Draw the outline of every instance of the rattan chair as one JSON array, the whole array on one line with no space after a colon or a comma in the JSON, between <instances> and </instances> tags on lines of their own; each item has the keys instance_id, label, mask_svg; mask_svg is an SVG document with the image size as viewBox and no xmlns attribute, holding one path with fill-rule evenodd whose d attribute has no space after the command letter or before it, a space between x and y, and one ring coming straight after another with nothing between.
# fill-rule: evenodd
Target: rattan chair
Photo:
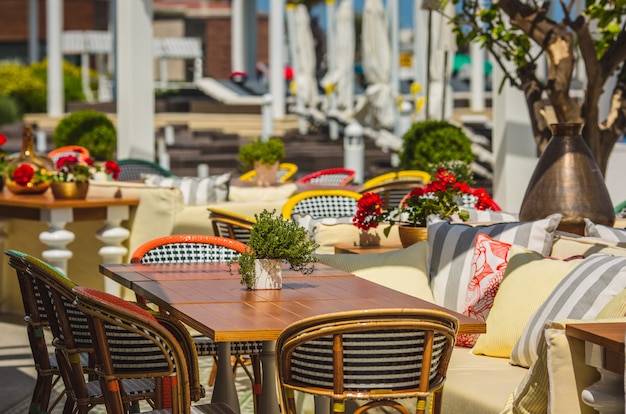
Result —
<instances>
[{"instance_id":1,"label":"rattan chair","mask_svg":"<svg viewBox=\"0 0 626 414\"><path fill-rule=\"evenodd\" d=\"M84 163L85 158L90 157L90 152L86 147L75 145L69 145L54 149L48 153L48 157L53 160L54 166L61 157L71 155L78 157L79 163Z\"/></svg>"},{"instance_id":2,"label":"rattan chair","mask_svg":"<svg viewBox=\"0 0 626 414\"><path fill-rule=\"evenodd\" d=\"M81 359L82 354L93 354L93 344L85 315L73 305L75 296L72 290L76 285L71 279L47 263L30 255L24 255L24 260L27 265L26 271L33 278L40 293L39 297L45 309L53 337L53 343L60 373L66 388L67 397L64 412L72 412L87 413L95 405L104 403L104 391L93 377L95 370L88 371L84 369L85 364ZM156 393L157 384L153 378L143 378L135 377L125 380L122 385L123 399L126 406L137 405L140 400L148 400L158 405L159 401ZM135 360L135 367L140 373L142 365L141 356Z\"/></svg>"},{"instance_id":3,"label":"rattan chair","mask_svg":"<svg viewBox=\"0 0 626 414\"><path fill-rule=\"evenodd\" d=\"M209 413L220 414L235 413L223 403L191 406L189 390L188 366L197 364L196 360L187 360L181 346L181 338L175 337L147 311L122 299L94 289L77 286L74 290L76 297L75 306L87 315L91 334L94 339L95 360L101 368L97 373L101 387L104 391L107 414L121 414L127 412L127 407L121 392L123 380L138 377L161 378L161 399L164 409L149 412L156 413ZM136 355L141 355L142 363L140 369L134 369L137 365Z\"/></svg>"},{"instance_id":4,"label":"rattan chair","mask_svg":"<svg viewBox=\"0 0 626 414\"><path fill-rule=\"evenodd\" d=\"M329 169L326 169L314 172L303 177L298 180L299 183L315 184L322 185L346 185L351 183L355 176L355 171L351 169L341 168L333 168Z\"/></svg>"},{"instance_id":5,"label":"rattan chair","mask_svg":"<svg viewBox=\"0 0 626 414\"><path fill-rule=\"evenodd\" d=\"M404 180L422 181L424 185L431 181L431 177L430 174L424 171L418 170L399 170L401 171L390 172L379 175L368 180L363 184L362 188L366 189L367 188L377 186L386 183Z\"/></svg>"},{"instance_id":6,"label":"rattan chair","mask_svg":"<svg viewBox=\"0 0 626 414\"><path fill-rule=\"evenodd\" d=\"M423 181L419 180L410 180L405 180L392 181L369 187L364 187L359 190L360 194L369 193L377 193L383 201L383 209L388 210L399 206L401 202L410 191L417 187L423 187L424 185Z\"/></svg>"},{"instance_id":7,"label":"rattan chair","mask_svg":"<svg viewBox=\"0 0 626 414\"><path fill-rule=\"evenodd\" d=\"M131 263L151 264L156 263L201 263L227 261L235 259L247 249L246 245L236 240L217 236L195 235L174 235L157 238L140 245L132 254ZM235 360L232 370L236 370L238 366L242 366L252 383L252 387L255 398L255 410L261 390L261 368L259 356L262 350L262 341L237 341L231 343L231 354ZM196 347L197 356L210 356L214 358L218 356L218 344L206 336L194 336L193 341ZM249 372L241 357L250 356L254 373ZM138 295L137 301L145 304L145 299ZM210 375L209 385L211 385L215 372ZM216 363L213 368L215 371Z\"/></svg>"},{"instance_id":8,"label":"rattan chair","mask_svg":"<svg viewBox=\"0 0 626 414\"><path fill-rule=\"evenodd\" d=\"M415 413L424 414L427 404L427 397L434 392L433 413L440 413L440 392L444 384L448 364L455 341L458 325L457 319L443 312L423 309L372 309L368 310L335 313L310 318L294 323L281 332L276 342L278 373L283 413L297 414L294 390L332 399L334 414L344 413L346 400L366 400L365 404L355 410L353 414L359 414L378 407L390 407L403 414L411 413L398 399L417 398Z\"/></svg>"},{"instance_id":9,"label":"rattan chair","mask_svg":"<svg viewBox=\"0 0 626 414\"><path fill-rule=\"evenodd\" d=\"M54 401L50 401L52 389L61 378L58 367L56 357L48 352L46 336L50 337L48 319L35 281L28 271L28 263L25 259L26 254L13 250L8 250L4 253L9 256L9 265L16 270L17 277L25 313L24 320L26 324L29 343L37 375L29 412L51 412L65 394L65 388Z\"/></svg>"},{"instance_id":10,"label":"rattan chair","mask_svg":"<svg viewBox=\"0 0 626 414\"><path fill-rule=\"evenodd\" d=\"M135 181L142 180L144 174L154 174L166 177L176 177L173 173L163 168L159 165L153 162L140 159L123 159L116 161L120 168L120 173L117 179L119 181Z\"/></svg>"},{"instance_id":11,"label":"rattan chair","mask_svg":"<svg viewBox=\"0 0 626 414\"><path fill-rule=\"evenodd\" d=\"M237 240L243 243L248 243L250 236L251 226L257 222L255 218L239 214L223 209L213 207L209 207L209 217L211 220L214 235Z\"/></svg>"},{"instance_id":12,"label":"rattan chair","mask_svg":"<svg viewBox=\"0 0 626 414\"><path fill-rule=\"evenodd\" d=\"M309 215L314 218L319 218L332 217L336 218L341 217L352 217L356 213L358 201L362 195L357 192L346 190L324 189L326 190L315 190L302 192L291 196L283 206L282 211L282 216L286 219L292 219L294 214Z\"/></svg>"},{"instance_id":13,"label":"rattan chair","mask_svg":"<svg viewBox=\"0 0 626 414\"><path fill-rule=\"evenodd\" d=\"M298 170L298 165L291 163L280 163L278 167L277 176L278 182L283 183L287 182L296 174ZM256 170L251 170L238 177L242 181L254 181L256 176Z\"/></svg>"}]
</instances>

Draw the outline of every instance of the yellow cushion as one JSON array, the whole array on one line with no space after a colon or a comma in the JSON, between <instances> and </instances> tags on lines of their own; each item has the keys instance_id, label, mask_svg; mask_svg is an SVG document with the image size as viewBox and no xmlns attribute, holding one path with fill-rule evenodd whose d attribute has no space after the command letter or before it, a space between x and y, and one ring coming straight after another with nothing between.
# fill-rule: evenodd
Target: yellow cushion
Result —
<instances>
[{"instance_id":1,"label":"yellow cushion","mask_svg":"<svg viewBox=\"0 0 626 414\"><path fill-rule=\"evenodd\" d=\"M619 244L595 237L584 237L567 233L557 232L555 238L550 255L555 258L566 259L577 255L581 255L586 257L592 254L597 253L610 254L616 256L626 256L626 248Z\"/></svg>"},{"instance_id":2,"label":"yellow cushion","mask_svg":"<svg viewBox=\"0 0 626 414\"><path fill-rule=\"evenodd\" d=\"M557 285L581 260L564 261L548 258L544 258L541 254L528 250L516 245L512 245L508 265L491 309L486 321L487 327L487 333L480 336L472 350L474 354L482 354L497 357L508 358L529 320L535 311L543 302Z\"/></svg>"},{"instance_id":3,"label":"yellow cushion","mask_svg":"<svg viewBox=\"0 0 626 414\"><path fill-rule=\"evenodd\" d=\"M315 239L319 246L316 253L323 254L334 254L334 246L338 244L361 245L361 240L363 236L363 231L359 229L352 224L342 223L332 224L328 221L322 221L313 228L313 232ZM384 234L385 225L381 225L374 229L370 229L366 234L369 238L378 240L381 246L397 246L401 245L398 232L398 226L393 226L387 238Z\"/></svg>"},{"instance_id":4,"label":"yellow cushion","mask_svg":"<svg viewBox=\"0 0 626 414\"><path fill-rule=\"evenodd\" d=\"M415 244L404 249L383 253L353 254L317 254L320 262L341 270L349 272L363 278L398 291L432 302L434 301L428 282L427 269L427 252L428 246L426 241Z\"/></svg>"},{"instance_id":5,"label":"yellow cushion","mask_svg":"<svg viewBox=\"0 0 626 414\"><path fill-rule=\"evenodd\" d=\"M596 319L613 318L626 316L626 288L622 292L613 297L613 299L606 304L596 317Z\"/></svg>"}]
</instances>

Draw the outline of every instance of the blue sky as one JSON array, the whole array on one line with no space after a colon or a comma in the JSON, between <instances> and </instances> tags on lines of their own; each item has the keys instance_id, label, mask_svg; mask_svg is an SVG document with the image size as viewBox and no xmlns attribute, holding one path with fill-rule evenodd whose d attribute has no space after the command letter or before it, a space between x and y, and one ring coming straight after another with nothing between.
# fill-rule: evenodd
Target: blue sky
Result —
<instances>
[{"instance_id":1,"label":"blue sky","mask_svg":"<svg viewBox=\"0 0 626 414\"><path fill-rule=\"evenodd\" d=\"M400 28L412 27L413 5L413 1L402 0L399 1L400 7ZM314 7L311 13L314 16L318 16L321 24L324 29L326 27L325 16L325 3L322 3L318 6ZM257 0L257 9L267 12L269 8L269 0ZM360 12L363 8L364 2L366 0L353 0L354 2L356 12ZM382 2L386 4L385 0Z\"/></svg>"}]
</instances>

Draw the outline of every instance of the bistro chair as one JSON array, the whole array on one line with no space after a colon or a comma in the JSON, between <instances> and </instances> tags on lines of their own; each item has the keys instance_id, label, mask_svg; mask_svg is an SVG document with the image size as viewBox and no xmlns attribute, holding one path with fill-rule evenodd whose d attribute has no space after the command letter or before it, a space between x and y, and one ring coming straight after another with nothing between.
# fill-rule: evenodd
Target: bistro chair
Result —
<instances>
[{"instance_id":1,"label":"bistro chair","mask_svg":"<svg viewBox=\"0 0 626 414\"><path fill-rule=\"evenodd\" d=\"M302 392L332 399L334 414L344 413L346 400L363 400L367 402L355 410L353 414L359 414L378 407L389 407L402 414L417 413L426 413L427 397L433 393L433 413L440 413L440 392L444 384L448 365L458 328L458 320L452 316L440 311L420 309L373 309L368 310L335 313L308 318L292 324L281 332L276 342L278 374L283 413L297 414L293 391ZM410 411L397 400L417 397L415 409Z\"/></svg>"},{"instance_id":2,"label":"bistro chair","mask_svg":"<svg viewBox=\"0 0 626 414\"><path fill-rule=\"evenodd\" d=\"M341 168L332 168L330 169L326 169L314 172L303 177L298 180L299 183L315 184L322 185L336 185L338 186L351 184L355 176L355 171L351 169Z\"/></svg>"},{"instance_id":3,"label":"bistro chair","mask_svg":"<svg viewBox=\"0 0 626 414\"><path fill-rule=\"evenodd\" d=\"M120 168L120 173L117 179L119 181L138 181L142 180L144 175L149 174L154 174L166 177L176 177L173 173L163 168L156 163L140 159L132 159L123 159L116 161Z\"/></svg>"},{"instance_id":4,"label":"bistro chair","mask_svg":"<svg viewBox=\"0 0 626 414\"><path fill-rule=\"evenodd\" d=\"M236 240L217 236L195 235L172 235L154 239L143 244L136 249L131 258L131 263L153 264L158 263L203 263L228 261L236 258L247 249L246 245ZM261 392L261 366L259 356L262 350L262 341L237 341L231 343L231 354L234 358L233 372L241 365L253 384L252 390L255 396L255 411L258 403L258 397ZM211 356L216 359L218 355L218 344L206 336L193 336L193 341L198 356ZM248 370L242 358L250 355L253 371L252 375ZM211 386L215 374L216 364L214 364L209 382ZM137 301L145 304L145 299L138 295Z\"/></svg>"},{"instance_id":5,"label":"bistro chair","mask_svg":"<svg viewBox=\"0 0 626 414\"><path fill-rule=\"evenodd\" d=\"M250 238L250 232L253 226L256 222L255 218L235 213L221 208L209 207L209 217L211 220L214 235L226 238L237 240L243 243L247 243Z\"/></svg>"},{"instance_id":6,"label":"bistro chair","mask_svg":"<svg viewBox=\"0 0 626 414\"><path fill-rule=\"evenodd\" d=\"M13 250L8 250L4 252L9 258L9 265L15 269L17 276L25 312L24 320L26 324L29 343L37 374L30 406L29 412L51 412L65 394L65 388L54 401L50 401L52 389L60 379L60 375L56 357L48 352L46 337L50 335L49 330L48 318L41 297L39 290L35 281L28 271L28 263L25 259L26 254Z\"/></svg>"},{"instance_id":7,"label":"bistro chair","mask_svg":"<svg viewBox=\"0 0 626 414\"><path fill-rule=\"evenodd\" d=\"M86 147L75 145L69 145L54 149L48 153L48 157L52 160L55 166L58 160L62 157L72 155L76 156L80 163L84 163L85 158L90 157L90 152Z\"/></svg>"},{"instance_id":8,"label":"bistro chair","mask_svg":"<svg viewBox=\"0 0 626 414\"><path fill-rule=\"evenodd\" d=\"M383 210L389 210L398 207L403 199L415 188L424 186L424 182L421 180L404 179L402 180L390 181L388 182L368 187L364 187L359 190L360 194L369 193L377 193L383 201Z\"/></svg>"},{"instance_id":9,"label":"bistro chair","mask_svg":"<svg viewBox=\"0 0 626 414\"><path fill-rule=\"evenodd\" d=\"M47 263L30 255L25 255L24 260L27 264L27 271L34 279L47 315L54 339L53 343L60 373L65 384L67 397L64 412L86 413L96 405L105 403L105 394L108 390L103 390L94 375L98 368L95 364L93 369L86 369L81 359L85 355L93 356L94 346L85 315L74 306L75 294L71 291L77 285L65 275ZM160 407L160 401L156 392L157 386L155 379L141 374L144 367L141 355L137 355L133 360L132 376L120 383L123 400L127 407L136 406L140 400L147 400Z\"/></svg>"},{"instance_id":10,"label":"bistro chair","mask_svg":"<svg viewBox=\"0 0 626 414\"><path fill-rule=\"evenodd\" d=\"M296 215L309 215L314 218L319 218L332 217L336 218L341 217L352 217L356 213L358 201L362 194L347 190L324 189L326 190L319 190L305 191L291 196L283 206L282 211L282 216L286 219L292 219Z\"/></svg>"},{"instance_id":11,"label":"bistro chair","mask_svg":"<svg viewBox=\"0 0 626 414\"><path fill-rule=\"evenodd\" d=\"M161 397L163 409L149 411L153 413L199 413L226 414L235 413L226 405L221 403L192 406L189 391L188 367L197 363L196 359L186 359L181 346L181 338L175 337L148 312L132 303L98 290L84 287L75 287L75 306L87 316L90 334L94 340L94 351L96 362L100 368L97 373L101 388L104 392L104 402L108 414L120 414L128 412L122 391L124 380L140 377L161 379ZM136 358L139 354L142 358L140 367ZM197 371L197 367L189 371Z\"/></svg>"},{"instance_id":12,"label":"bistro chair","mask_svg":"<svg viewBox=\"0 0 626 414\"><path fill-rule=\"evenodd\" d=\"M420 170L399 170L401 171L390 172L379 175L368 180L363 184L363 189L364 189L380 185L386 183L399 181L404 180L422 181L424 185L431 181L431 177L428 172Z\"/></svg>"},{"instance_id":13,"label":"bistro chair","mask_svg":"<svg viewBox=\"0 0 626 414\"><path fill-rule=\"evenodd\" d=\"M278 182L283 183L287 182L296 174L298 170L298 165L291 163L280 163L278 167L277 176ZM242 181L254 181L256 176L256 171L253 169L241 175L239 178Z\"/></svg>"}]
</instances>

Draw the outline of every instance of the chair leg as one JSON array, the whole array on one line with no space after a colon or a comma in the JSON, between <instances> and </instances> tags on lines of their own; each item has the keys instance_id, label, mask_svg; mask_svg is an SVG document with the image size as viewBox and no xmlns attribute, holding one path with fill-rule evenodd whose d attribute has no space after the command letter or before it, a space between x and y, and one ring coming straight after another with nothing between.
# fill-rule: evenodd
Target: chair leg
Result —
<instances>
[{"instance_id":1,"label":"chair leg","mask_svg":"<svg viewBox=\"0 0 626 414\"><path fill-rule=\"evenodd\" d=\"M257 354L250 356L252 364L253 370L254 382L252 387L254 402L254 413L259 414L258 412L260 396L262 391L262 378L260 356Z\"/></svg>"}]
</instances>

